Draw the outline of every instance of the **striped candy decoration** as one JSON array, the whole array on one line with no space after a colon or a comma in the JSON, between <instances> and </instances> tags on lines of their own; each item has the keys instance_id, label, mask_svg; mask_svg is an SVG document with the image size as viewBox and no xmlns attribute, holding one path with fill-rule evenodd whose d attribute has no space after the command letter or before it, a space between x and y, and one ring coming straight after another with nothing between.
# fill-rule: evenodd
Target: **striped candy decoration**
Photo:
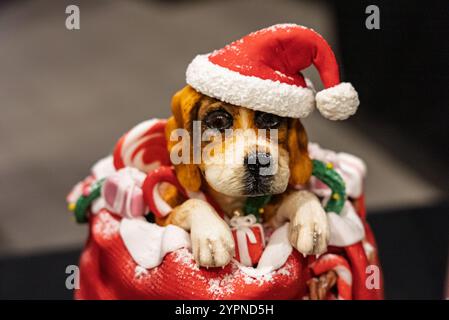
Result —
<instances>
[{"instance_id":1,"label":"striped candy decoration","mask_svg":"<svg viewBox=\"0 0 449 320\"><path fill-rule=\"evenodd\" d=\"M113 154L114 167L118 170L125 167L133 167L147 173L163 165L170 165L170 160L165 135L166 120L160 119L151 119L140 123L134 127L119 139L115 147Z\"/></svg>"},{"instance_id":2,"label":"striped candy decoration","mask_svg":"<svg viewBox=\"0 0 449 320\"><path fill-rule=\"evenodd\" d=\"M327 272L332 270L336 272L338 277L337 281L337 285L338 293L337 299L342 300L352 300L352 273L349 265L345 258L341 256L334 254L325 254L316 261L311 264L310 267L316 276Z\"/></svg>"},{"instance_id":3,"label":"striped candy decoration","mask_svg":"<svg viewBox=\"0 0 449 320\"><path fill-rule=\"evenodd\" d=\"M151 212L157 217L162 218L167 216L173 209L162 197L159 192L159 187L161 183L167 183L175 186L180 193L187 199L194 198L210 202L210 199L206 198L205 194L201 191L197 192L189 192L182 187L177 179L174 169L172 167L162 166L154 170L147 175L142 187L144 195L144 198L149 207Z\"/></svg>"},{"instance_id":4,"label":"striped candy decoration","mask_svg":"<svg viewBox=\"0 0 449 320\"><path fill-rule=\"evenodd\" d=\"M144 182L142 188L144 196L144 199L150 210L156 217L162 218L167 216L173 209L162 197L160 194L159 189L160 184L165 183L172 184L185 199L199 199L207 202L215 209L219 216L224 217L224 214L220 208L214 200L201 191L195 192L188 191L181 186L176 176L174 168L170 166L161 166L148 174Z\"/></svg>"}]
</instances>

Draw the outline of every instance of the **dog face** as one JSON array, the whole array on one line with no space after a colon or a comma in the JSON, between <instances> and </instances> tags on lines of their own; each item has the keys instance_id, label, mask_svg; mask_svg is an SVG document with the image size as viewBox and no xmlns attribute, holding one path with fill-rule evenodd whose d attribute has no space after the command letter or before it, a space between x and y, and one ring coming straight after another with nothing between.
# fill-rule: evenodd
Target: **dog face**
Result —
<instances>
[{"instance_id":1,"label":"dog face","mask_svg":"<svg viewBox=\"0 0 449 320\"><path fill-rule=\"evenodd\" d=\"M188 86L175 95L172 102L173 117L169 119L167 126L167 137L170 152L178 141L170 141L171 130L182 128L193 134L194 127L201 129L202 137L199 142L201 147L201 159L200 163L195 164L192 158L195 141L191 141L190 163L183 163L175 166L179 181L185 188L191 191L198 191L202 183L206 182L216 191L229 196L252 196L283 193L286 189L289 182L295 184L304 184L311 175L311 162L307 153L307 138L304 130L299 120L280 117L275 115L251 110L246 108L229 104L201 94Z\"/></svg>"},{"instance_id":2,"label":"dog face","mask_svg":"<svg viewBox=\"0 0 449 320\"><path fill-rule=\"evenodd\" d=\"M202 141L203 159L199 167L208 184L215 190L229 196L239 196L244 195L251 196L282 193L287 187L290 173L288 165L289 157L286 148L287 126L287 119L263 112L258 112L242 107L231 105L209 97L205 96L200 100L196 117L200 122L202 131L212 138Z\"/></svg>"}]
</instances>

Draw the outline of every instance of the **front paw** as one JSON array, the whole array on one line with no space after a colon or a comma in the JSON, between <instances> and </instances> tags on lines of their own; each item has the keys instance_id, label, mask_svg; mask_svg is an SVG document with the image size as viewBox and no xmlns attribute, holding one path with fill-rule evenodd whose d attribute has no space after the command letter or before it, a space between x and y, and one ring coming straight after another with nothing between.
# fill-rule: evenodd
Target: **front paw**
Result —
<instances>
[{"instance_id":1,"label":"front paw","mask_svg":"<svg viewBox=\"0 0 449 320\"><path fill-rule=\"evenodd\" d=\"M298 208L298 209L291 219L289 229L289 238L291 245L304 255L317 255L326 252L330 234L327 216L319 201L308 201L307 203Z\"/></svg>"},{"instance_id":2,"label":"front paw","mask_svg":"<svg viewBox=\"0 0 449 320\"><path fill-rule=\"evenodd\" d=\"M208 267L221 267L225 266L230 262L234 255L234 242L231 231L229 227L222 218L217 215L213 208L208 205L206 206L202 206L201 210L196 212L192 220L191 233L191 241L194 258L197 263L201 266Z\"/></svg>"}]
</instances>

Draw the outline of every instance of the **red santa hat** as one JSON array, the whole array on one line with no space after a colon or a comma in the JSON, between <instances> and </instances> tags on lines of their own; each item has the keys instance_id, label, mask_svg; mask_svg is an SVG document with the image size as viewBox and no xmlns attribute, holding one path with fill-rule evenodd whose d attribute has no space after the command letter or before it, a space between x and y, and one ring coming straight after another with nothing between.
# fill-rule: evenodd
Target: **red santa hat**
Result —
<instances>
[{"instance_id":1,"label":"red santa hat","mask_svg":"<svg viewBox=\"0 0 449 320\"><path fill-rule=\"evenodd\" d=\"M315 104L324 117L333 120L344 120L355 113L359 104L358 94L350 83L340 82L339 69L334 53L326 41L316 32L305 27L293 24L279 24L252 33L212 53L196 56L188 67L186 74L187 83L200 92L228 103L287 117L300 118L307 116L313 111ZM319 73L325 89L316 94L308 79L304 78L300 72L313 64Z\"/></svg>"}]
</instances>

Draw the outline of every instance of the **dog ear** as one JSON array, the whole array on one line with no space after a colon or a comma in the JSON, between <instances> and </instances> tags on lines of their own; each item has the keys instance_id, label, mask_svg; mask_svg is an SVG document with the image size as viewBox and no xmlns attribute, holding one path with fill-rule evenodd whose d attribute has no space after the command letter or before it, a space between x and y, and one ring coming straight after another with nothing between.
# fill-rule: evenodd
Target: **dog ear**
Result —
<instances>
[{"instance_id":1,"label":"dog ear","mask_svg":"<svg viewBox=\"0 0 449 320\"><path fill-rule=\"evenodd\" d=\"M312 173L312 162L308 154L308 140L306 132L300 121L297 119L290 119L289 122L288 135L287 142L290 160L289 162L290 172L290 184L295 185L299 184L303 185L307 183Z\"/></svg>"},{"instance_id":2,"label":"dog ear","mask_svg":"<svg viewBox=\"0 0 449 320\"><path fill-rule=\"evenodd\" d=\"M186 164L182 163L175 166L176 175L181 185L186 189L194 192L199 190L201 185L201 173L197 165L193 163L192 126L193 119L195 120L202 95L189 86L186 86L175 94L172 99L172 112L173 116L169 118L166 128L166 135L169 154L178 141L170 141L170 135L173 130L178 129L184 129L188 131L190 136L190 163Z\"/></svg>"}]
</instances>

